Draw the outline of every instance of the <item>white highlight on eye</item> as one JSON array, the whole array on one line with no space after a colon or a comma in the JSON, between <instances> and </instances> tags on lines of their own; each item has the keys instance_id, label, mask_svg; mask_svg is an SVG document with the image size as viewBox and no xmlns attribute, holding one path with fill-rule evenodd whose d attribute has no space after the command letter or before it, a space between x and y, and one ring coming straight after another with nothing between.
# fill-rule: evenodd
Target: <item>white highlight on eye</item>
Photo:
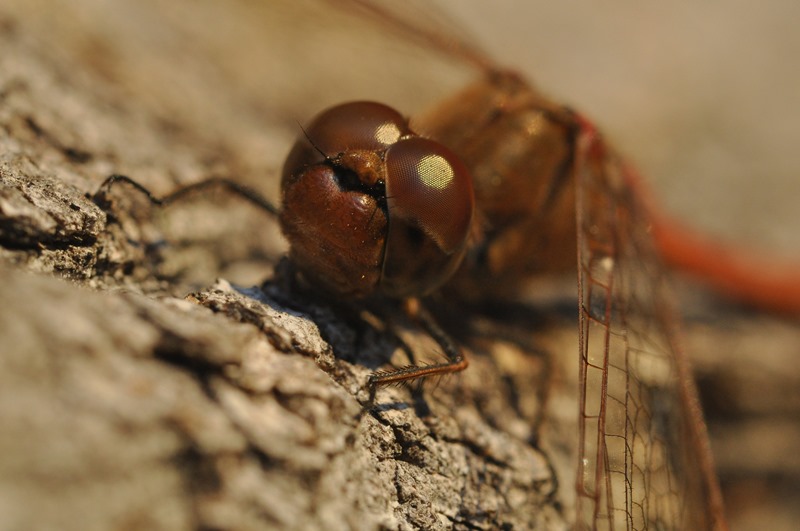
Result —
<instances>
[{"instance_id":1,"label":"white highlight on eye","mask_svg":"<svg viewBox=\"0 0 800 531\"><path fill-rule=\"evenodd\" d=\"M385 145L390 145L395 143L399 140L401 133L397 125L391 122L387 122L380 125L376 130L374 136L377 141Z\"/></svg>"},{"instance_id":2,"label":"white highlight on eye","mask_svg":"<svg viewBox=\"0 0 800 531\"><path fill-rule=\"evenodd\" d=\"M455 177L453 169L449 163L444 157L435 154L422 157L418 163L417 167L422 183L428 187L442 190L448 187Z\"/></svg>"},{"instance_id":3,"label":"white highlight on eye","mask_svg":"<svg viewBox=\"0 0 800 531\"><path fill-rule=\"evenodd\" d=\"M540 113L528 118L525 122L523 126L528 136L533 136L541 132L546 124L546 120L543 114Z\"/></svg>"}]
</instances>

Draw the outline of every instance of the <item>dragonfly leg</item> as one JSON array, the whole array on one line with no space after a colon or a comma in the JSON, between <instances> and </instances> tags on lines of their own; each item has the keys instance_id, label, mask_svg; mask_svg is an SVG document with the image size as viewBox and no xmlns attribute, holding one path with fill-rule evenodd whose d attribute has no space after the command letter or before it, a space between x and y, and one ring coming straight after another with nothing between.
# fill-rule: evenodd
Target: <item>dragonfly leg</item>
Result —
<instances>
[{"instance_id":1,"label":"dragonfly leg","mask_svg":"<svg viewBox=\"0 0 800 531\"><path fill-rule=\"evenodd\" d=\"M274 216L278 216L280 211L277 207L256 191L232 180L224 178L214 177L182 187L161 198L156 197L146 188L128 176L117 174L113 174L105 179L96 192L91 197L96 204L101 204L114 185L122 183L129 185L147 197L151 203L162 206L166 206L182 199L192 194L216 188L224 189L247 200L259 208Z\"/></svg>"},{"instance_id":2,"label":"dragonfly leg","mask_svg":"<svg viewBox=\"0 0 800 531\"><path fill-rule=\"evenodd\" d=\"M408 299L406 311L436 342L442 349L446 357L444 362L426 365L411 365L393 370L375 372L369 379L369 385L372 395L377 387L387 385L395 384L412 380L434 376L438 376L461 371L467 368L468 362L461 349L456 343L439 325L430 313L421 304L418 299Z\"/></svg>"}]
</instances>

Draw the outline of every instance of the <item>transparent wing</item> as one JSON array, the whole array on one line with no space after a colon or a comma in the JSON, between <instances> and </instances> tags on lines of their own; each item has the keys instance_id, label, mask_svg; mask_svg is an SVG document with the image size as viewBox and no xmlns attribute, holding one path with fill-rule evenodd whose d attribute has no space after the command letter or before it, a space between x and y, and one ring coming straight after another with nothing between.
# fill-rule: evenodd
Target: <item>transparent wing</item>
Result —
<instances>
[{"instance_id":1,"label":"transparent wing","mask_svg":"<svg viewBox=\"0 0 800 531\"><path fill-rule=\"evenodd\" d=\"M578 155L577 192L580 340L580 397L577 529L723 529L721 502L694 385L678 340L678 333L663 270L649 236L646 215L636 196L633 175L588 127Z\"/></svg>"}]
</instances>

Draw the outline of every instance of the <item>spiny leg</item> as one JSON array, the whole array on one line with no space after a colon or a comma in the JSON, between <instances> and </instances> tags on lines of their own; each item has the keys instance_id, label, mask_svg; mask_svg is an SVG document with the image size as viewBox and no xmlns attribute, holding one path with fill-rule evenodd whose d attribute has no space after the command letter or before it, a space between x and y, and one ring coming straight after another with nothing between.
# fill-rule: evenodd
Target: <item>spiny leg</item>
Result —
<instances>
[{"instance_id":1,"label":"spiny leg","mask_svg":"<svg viewBox=\"0 0 800 531\"><path fill-rule=\"evenodd\" d=\"M462 351L452 338L441 328L430 313L422 305L418 299L408 299L406 311L436 342L442 349L446 357L446 362L427 365L411 365L394 370L379 371L370 376L368 384L370 388L370 396L373 397L377 387L399 383L417 379L448 374L461 371L467 368L469 362L464 356Z\"/></svg>"}]
</instances>

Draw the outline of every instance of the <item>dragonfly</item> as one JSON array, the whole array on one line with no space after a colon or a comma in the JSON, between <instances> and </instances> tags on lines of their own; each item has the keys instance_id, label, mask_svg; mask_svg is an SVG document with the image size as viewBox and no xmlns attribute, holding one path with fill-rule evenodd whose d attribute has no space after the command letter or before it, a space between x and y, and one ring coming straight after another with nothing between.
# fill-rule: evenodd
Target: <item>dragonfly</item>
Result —
<instances>
[{"instance_id":1,"label":"dragonfly","mask_svg":"<svg viewBox=\"0 0 800 531\"><path fill-rule=\"evenodd\" d=\"M640 529L669 526L697 529L725 529L722 507L697 398L685 358L674 338L677 333L664 291L663 278L649 241L647 211L637 193L635 173L606 145L593 125L572 111L550 103L513 73L487 70L486 77L437 109L430 123L422 122L426 137L416 136L400 113L375 102L356 102L336 106L318 115L305 130L288 157L283 170L281 224L290 245L290 259L307 279L325 292L349 298L364 298L377 294L391 298L422 297L448 283L467 283L473 297L479 291L477 279L492 297L500 290L517 289L527 276L568 267L577 246L580 323L580 401L578 487L578 527ZM465 370L468 361L426 316L421 321L448 357L448 361L377 372L369 380L372 387ZM463 157L463 162L432 138L440 140ZM564 215L574 208L577 216Z\"/></svg>"},{"instance_id":2,"label":"dragonfly","mask_svg":"<svg viewBox=\"0 0 800 531\"><path fill-rule=\"evenodd\" d=\"M462 126L470 122L478 132L498 114L526 114L515 124L502 124L503 132L520 143L519 170L488 175L472 169L476 185L476 205L486 227L466 253L467 265L452 278L453 293L485 290L489 296L515 290L516 281L551 270L569 269L577 262L578 275L581 391L577 526L581 528L635 529L653 527L724 529L721 502L694 389L684 355L678 343L679 333L666 291L660 258L674 234L660 219L635 170L622 159L587 118L543 97L522 78L507 72L473 46L402 18L371 3L352 2L355 8L409 38L478 69L483 79L413 125L427 136L438 139L465 159L470 168L478 167L495 145L483 147ZM509 189L517 181L535 188L520 195ZM492 197L493 178L506 193ZM464 108L476 110L474 120L464 120ZM306 140L319 143L307 130ZM499 97L501 104L487 101Z\"/></svg>"},{"instance_id":3,"label":"dragonfly","mask_svg":"<svg viewBox=\"0 0 800 531\"><path fill-rule=\"evenodd\" d=\"M449 281L459 286L457 291L513 292L525 277L570 268L577 247L579 313L580 399L577 529L725 529L721 497L714 473L702 416L686 359L678 343L675 318L665 292L663 274L652 239L656 220L634 169L621 159L588 119L542 96L518 75L502 69L471 45L410 22L398 14L373 3L351 2L357 8L417 40L475 65L483 78L414 123L416 128L461 156L474 180L474 197L458 188L472 186L451 163L446 185L418 186L437 196L429 205L402 176L392 177L403 141L412 133L400 116L386 118L393 111L363 102L335 108L319 115L304 131L284 168L282 225L291 243L290 255L306 275L330 292L348 296L381 292L395 297L424 295ZM307 198L329 192L329 178L317 174L323 170L360 175L357 183L344 186L346 195L359 194L359 202L376 194L365 191L379 182L386 201L345 213L328 198L318 202ZM353 233L357 243L381 240L368 267L342 264L337 240L346 239L353 224L368 228L382 211L388 212L388 235ZM379 384L465 369L465 359L452 351L448 362L379 373L372 381ZM354 160L347 148L368 148L389 129L391 141L379 142L381 156L374 161ZM367 141L356 140L354 131L331 133L335 119L355 119L366 131ZM430 276L422 280L412 278L403 268ZM384 161L387 173L370 174ZM343 227L332 227L331 217L342 219ZM404 231L407 224L414 229L409 237ZM402 255L402 267L391 261ZM416 159L405 166L424 165ZM450 156L435 150L437 158Z\"/></svg>"}]
</instances>

